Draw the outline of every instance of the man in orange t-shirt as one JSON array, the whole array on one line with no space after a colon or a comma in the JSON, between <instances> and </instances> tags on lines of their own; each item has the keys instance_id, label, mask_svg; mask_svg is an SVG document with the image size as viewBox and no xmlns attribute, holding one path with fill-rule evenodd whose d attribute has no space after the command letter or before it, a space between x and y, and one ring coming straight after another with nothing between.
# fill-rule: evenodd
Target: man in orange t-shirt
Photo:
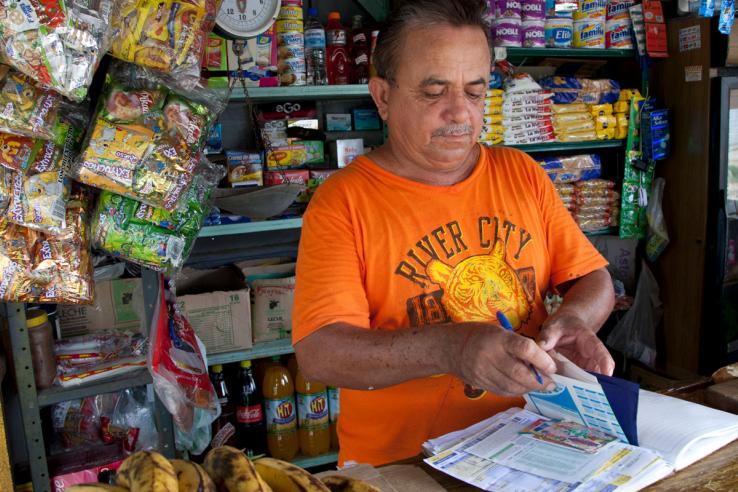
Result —
<instances>
[{"instance_id":1,"label":"man in orange t-shirt","mask_svg":"<svg viewBox=\"0 0 738 492\"><path fill-rule=\"evenodd\" d=\"M576 226L543 170L523 152L504 148L487 148L476 143L481 129L483 104L489 76L490 54L481 12L485 2L476 0L406 0L389 20L377 43L374 60L378 75L370 80L369 89L390 134L386 144L364 157L360 157L321 186L311 202L304 219L297 266L297 288L293 320L293 344L305 377L342 388L339 425L340 463L350 460L378 465L420 454L424 440L461 428L522 402L519 394L548 387L556 365L546 351L557 350L587 369L611 375L615 363L595 334L613 309L614 297L606 263ZM551 286L565 295L561 309L547 317L542 298ZM515 330L511 333L498 324L498 313L504 314ZM530 365L543 374L543 384L538 383Z\"/></svg>"}]
</instances>

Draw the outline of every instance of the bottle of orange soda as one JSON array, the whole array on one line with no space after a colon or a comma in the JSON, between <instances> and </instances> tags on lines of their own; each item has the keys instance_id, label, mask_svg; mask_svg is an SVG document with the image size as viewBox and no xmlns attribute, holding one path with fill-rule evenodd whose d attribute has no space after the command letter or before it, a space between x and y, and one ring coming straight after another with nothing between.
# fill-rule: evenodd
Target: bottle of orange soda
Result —
<instances>
[{"instance_id":1,"label":"bottle of orange soda","mask_svg":"<svg viewBox=\"0 0 738 492\"><path fill-rule=\"evenodd\" d=\"M296 382L299 436L301 453L307 456L317 456L327 453L330 448L329 416L327 391L325 384L306 380L298 367Z\"/></svg>"},{"instance_id":2,"label":"bottle of orange soda","mask_svg":"<svg viewBox=\"0 0 738 492\"><path fill-rule=\"evenodd\" d=\"M262 387L264 398L265 417L267 430L267 444L270 455L275 458L285 460L291 460L297 453L299 445L297 430L297 422L293 383L288 371L279 361L279 356L272 357L273 364L266 368Z\"/></svg>"},{"instance_id":3,"label":"bottle of orange soda","mask_svg":"<svg viewBox=\"0 0 738 492\"><path fill-rule=\"evenodd\" d=\"M339 388L329 386L327 389L329 404L329 416L330 438L330 445L332 450L339 450L339 443L337 433L337 424L340 413L340 392Z\"/></svg>"}]
</instances>

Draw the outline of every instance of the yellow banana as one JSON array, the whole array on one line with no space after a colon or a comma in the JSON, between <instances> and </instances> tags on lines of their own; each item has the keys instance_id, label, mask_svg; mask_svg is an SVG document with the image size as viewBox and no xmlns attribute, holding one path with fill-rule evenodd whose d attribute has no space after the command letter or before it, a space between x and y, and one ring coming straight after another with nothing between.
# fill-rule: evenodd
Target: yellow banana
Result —
<instances>
[{"instance_id":1,"label":"yellow banana","mask_svg":"<svg viewBox=\"0 0 738 492\"><path fill-rule=\"evenodd\" d=\"M64 489L67 492L129 492L129 489L113 485L98 483L90 483L86 484L75 485Z\"/></svg>"},{"instance_id":2,"label":"yellow banana","mask_svg":"<svg viewBox=\"0 0 738 492\"><path fill-rule=\"evenodd\" d=\"M204 459L203 467L212 479L220 492L272 492L272 490L258 475L253 464L243 452L230 446L222 446L211 450Z\"/></svg>"},{"instance_id":3,"label":"yellow banana","mask_svg":"<svg viewBox=\"0 0 738 492\"><path fill-rule=\"evenodd\" d=\"M179 487L179 492L216 492L216 488L214 482L201 466L193 462L175 459L170 461L176 473Z\"/></svg>"},{"instance_id":4,"label":"yellow banana","mask_svg":"<svg viewBox=\"0 0 738 492\"><path fill-rule=\"evenodd\" d=\"M364 481L349 477L338 475L329 475L321 478L322 482L333 492L381 492L380 489Z\"/></svg>"},{"instance_id":5,"label":"yellow banana","mask_svg":"<svg viewBox=\"0 0 738 492\"><path fill-rule=\"evenodd\" d=\"M116 485L127 488L132 492L179 492L177 476L171 463L163 456L157 452L145 451L140 451L125 459L116 473Z\"/></svg>"},{"instance_id":6,"label":"yellow banana","mask_svg":"<svg viewBox=\"0 0 738 492\"><path fill-rule=\"evenodd\" d=\"M271 488L276 492L331 492L319 479L305 470L288 462L272 458L263 458L253 462L258 473Z\"/></svg>"}]
</instances>

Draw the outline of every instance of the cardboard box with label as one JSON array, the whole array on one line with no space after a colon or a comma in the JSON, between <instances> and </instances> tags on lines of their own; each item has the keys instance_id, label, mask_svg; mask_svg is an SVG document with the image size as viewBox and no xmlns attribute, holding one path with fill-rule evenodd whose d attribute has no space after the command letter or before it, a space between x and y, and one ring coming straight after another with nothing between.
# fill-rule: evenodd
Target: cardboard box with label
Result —
<instances>
[{"instance_id":1,"label":"cardboard box with label","mask_svg":"<svg viewBox=\"0 0 738 492\"><path fill-rule=\"evenodd\" d=\"M277 340L290 337L292 330L292 311L294 300L295 276L285 278L273 279L257 279L252 282L254 293L253 326L254 343Z\"/></svg>"},{"instance_id":2,"label":"cardboard box with label","mask_svg":"<svg viewBox=\"0 0 738 492\"><path fill-rule=\"evenodd\" d=\"M140 332L142 328L140 317L143 313L142 283L139 277L129 279L121 279L99 282L95 283L95 304L90 306L59 304L59 323L62 338L106 331L119 332L127 331Z\"/></svg>"},{"instance_id":3,"label":"cardboard box with label","mask_svg":"<svg viewBox=\"0 0 738 492\"><path fill-rule=\"evenodd\" d=\"M250 292L239 270L234 267L224 267L213 270L184 269L177 277L177 302L206 348L208 355L252 348L251 313Z\"/></svg>"}]
</instances>

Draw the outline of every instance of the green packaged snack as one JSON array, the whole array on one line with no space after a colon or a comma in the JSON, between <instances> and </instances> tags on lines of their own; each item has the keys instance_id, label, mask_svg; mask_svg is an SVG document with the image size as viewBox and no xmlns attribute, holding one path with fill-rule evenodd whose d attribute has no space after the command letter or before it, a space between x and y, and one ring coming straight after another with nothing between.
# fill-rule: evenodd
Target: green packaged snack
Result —
<instances>
[{"instance_id":1,"label":"green packaged snack","mask_svg":"<svg viewBox=\"0 0 738 492\"><path fill-rule=\"evenodd\" d=\"M626 147L626 160L624 168L623 186L621 197L621 210L619 234L619 238L640 239L645 238L647 230L647 220L646 213L648 201L648 196L650 192L654 174L654 167L652 163L648 163L644 166L640 149L640 101L635 96L631 99L628 132Z\"/></svg>"}]
</instances>

